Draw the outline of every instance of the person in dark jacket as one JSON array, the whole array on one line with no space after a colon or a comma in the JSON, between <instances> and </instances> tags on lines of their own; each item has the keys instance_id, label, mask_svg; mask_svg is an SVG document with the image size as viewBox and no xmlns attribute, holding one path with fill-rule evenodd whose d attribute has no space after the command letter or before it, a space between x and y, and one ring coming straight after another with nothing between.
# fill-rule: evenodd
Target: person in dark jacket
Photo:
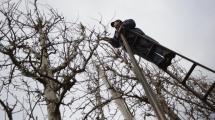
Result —
<instances>
[{"instance_id":1,"label":"person in dark jacket","mask_svg":"<svg viewBox=\"0 0 215 120\"><path fill-rule=\"evenodd\" d=\"M117 20L111 23L111 26L115 28L116 30L113 38L107 40L113 47L118 48L122 46L122 48L126 51L125 47L123 44L123 42L120 36L121 32L124 35L127 40L127 41L131 48L133 53L155 64L160 68L164 70L166 70L169 65L171 64L171 60L175 57L175 53L159 45L159 43L145 34L141 29L137 28L136 29L136 24L134 20L132 19L128 19L124 21L118 20Z\"/></svg>"}]
</instances>

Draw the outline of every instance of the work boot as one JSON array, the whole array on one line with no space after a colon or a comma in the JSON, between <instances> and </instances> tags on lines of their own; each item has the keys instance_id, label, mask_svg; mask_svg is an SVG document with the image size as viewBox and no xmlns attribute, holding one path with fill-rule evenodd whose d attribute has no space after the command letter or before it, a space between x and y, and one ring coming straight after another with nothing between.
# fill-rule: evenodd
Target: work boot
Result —
<instances>
[{"instance_id":1,"label":"work boot","mask_svg":"<svg viewBox=\"0 0 215 120\"><path fill-rule=\"evenodd\" d=\"M164 55L165 60L166 59L170 59L171 60L177 55L173 52L170 52Z\"/></svg>"},{"instance_id":2,"label":"work boot","mask_svg":"<svg viewBox=\"0 0 215 120\"><path fill-rule=\"evenodd\" d=\"M167 67L171 65L172 58L173 59L176 55L176 54L172 52L169 53L165 55L163 60L158 64L158 67L163 70L167 70Z\"/></svg>"},{"instance_id":3,"label":"work boot","mask_svg":"<svg viewBox=\"0 0 215 120\"><path fill-rule=\"evenodd\" d=\"M166 60L164 58L161 63L160 61L159 65L158 63L157 65L160 69L165 70L167 70L167 66L168 67L166 63Z\"/></svg>"},{"instance_id":4,"label":"work boot","mask_svg":"<svg viewBox=\"0 0 215 120\"><path fill-rule=\"evenodd\" d=\"M167 69L167 67L171 65L172 58L173 59L176 55L176 54L172 52L170 53L165 55L164 58L165 61L163 63L164 68Z\"/></svg>"}]
</instances>

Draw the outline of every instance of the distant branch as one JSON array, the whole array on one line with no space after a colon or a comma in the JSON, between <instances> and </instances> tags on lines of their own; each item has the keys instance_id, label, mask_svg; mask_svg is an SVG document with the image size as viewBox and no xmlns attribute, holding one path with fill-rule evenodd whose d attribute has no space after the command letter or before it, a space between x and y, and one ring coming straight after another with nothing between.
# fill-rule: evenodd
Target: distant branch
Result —
<instances>
[{"instance_id":1,"label":"distant branch","mask_svg":"<svg viewBox=\"0 0 215 120\"><path fill-rule=\"evenodd\" d=\"M12 109L7 105L0 99L0 103L6 112L9 119L9 120L13 120L12 115Z\"/></svg>"}]
</instances>

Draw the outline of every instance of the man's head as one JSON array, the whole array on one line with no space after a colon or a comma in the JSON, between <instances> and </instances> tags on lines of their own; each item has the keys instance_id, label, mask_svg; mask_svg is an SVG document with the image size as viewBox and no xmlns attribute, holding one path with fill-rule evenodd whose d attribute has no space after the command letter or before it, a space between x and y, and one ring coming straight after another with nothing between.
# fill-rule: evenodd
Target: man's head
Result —
<instances>
[{"instance_id":1,"label":"man's head","mask_svg":"<svg viewBox=\"0 0 215 120\"><path fill-rule=\"evenodd\" d=\"M122 23L122 21L120 20L116 20L113 22L111 22L111 26L117 29L119 29L119 28Z\"/></svg>"}]
</instances>

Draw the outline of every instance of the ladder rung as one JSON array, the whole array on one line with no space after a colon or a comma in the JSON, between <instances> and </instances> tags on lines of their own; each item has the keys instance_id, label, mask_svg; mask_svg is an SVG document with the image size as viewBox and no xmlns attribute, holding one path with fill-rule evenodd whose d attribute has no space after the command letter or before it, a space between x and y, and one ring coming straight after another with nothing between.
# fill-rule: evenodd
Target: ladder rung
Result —
<instances>
[{"instance_id":1,"label":"ladder rung","mask_svg":"<svg viewBox=\"0 0 215 120\"><path fill-rule=\"evenodd\" d=\"M186 81L189 77L192 72L196 66L196 64L194 62L193 64L188 72L184 78L182 82L182 84L186 84Z\"/></svg>"},{"instance_id":2,"label":"ladder rung","mask_svg":"<svg viewBox=\"0 0 215 120\"><path fill-rule=\"evenodd\" d=\"M215 86L215 81L205 94L202 99L205 100L207 99L207 97L213 89Z\"/></svg>"},{"instance_id":3,"label":"ladder rung","mask_svg":"<svg viewBox=\"0 0 215 120\"><path fill-rule=\"evenodd\" d=\"M146 55L147 56L149 56L153 49L155 45L156 44L152 44L149 50Z\"/></svg>"}]
</instances>

